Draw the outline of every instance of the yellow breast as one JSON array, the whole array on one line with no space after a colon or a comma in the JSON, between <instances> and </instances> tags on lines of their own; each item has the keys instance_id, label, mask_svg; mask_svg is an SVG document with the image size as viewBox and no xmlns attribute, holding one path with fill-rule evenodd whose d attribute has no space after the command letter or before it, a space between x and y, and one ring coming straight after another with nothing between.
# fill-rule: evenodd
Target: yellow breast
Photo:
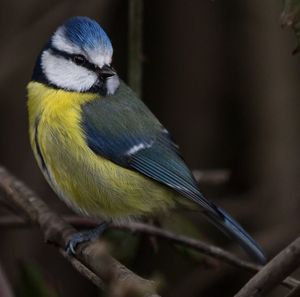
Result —
<instances>
[{"instance_id":1,"label":"yellow breast","mask_svg":"<svg viewBox=\"0 0 300 297\"><path fill-rule=\"evenodd\" d=\"M105 216L109 217L135 215L150 213L174 206L174 192L140 174L117 165L93 152L87 145L84 132L81 125L81 105L95 99L95 95L90 93L79 93L53 89L36 82L29 82L28 87L28 103L30 136L32 148L35 156L46 178L56 193L76 210L95 216Z\"/></svg>"}]
</instances>

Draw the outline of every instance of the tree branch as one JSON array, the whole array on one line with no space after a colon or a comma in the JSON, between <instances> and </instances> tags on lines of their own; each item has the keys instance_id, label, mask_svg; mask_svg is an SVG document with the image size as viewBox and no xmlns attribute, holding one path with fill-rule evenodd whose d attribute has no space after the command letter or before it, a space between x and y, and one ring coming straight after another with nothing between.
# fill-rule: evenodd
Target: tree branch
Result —
<instances>
[{"instance_id":1,"label":"tree branch","mask_svg":"<svg viewBox=\"0 0 300 297\"><path fill-rule=\"evenodd\" d=\"M127 230L130 230L134 232L140 232L166 239L171 241L194 249L204 254L236 267L241 268L250 272L257 272L261 270L263 266L252 263L248 261L243 260L239 258L233 254L213 245L208 244L198 240L181 235L175 234L171 232L157 227L142 223L132 222L132 223L113 225L115 229L116 228ZM282 278L282 284L289 288L294 288L299 285L300 285L299 281L291 277L287 277L286 279Z\"/></svg>"},{"instance_id":2,"label":"tree branch","mask_svg":"<svg viewBox=\"0 0 300 297\"><path fill-rule=\"evenodd\" d=\"M233 266L252 272L258 272L261 268L261 266L248 261L242 260L233 254L213 245L208 244L201 241L184 236L147 224L136 222L129 223L123 224L120 223L111 225L111 228L120 229L133 232L137 232L159 237L177 244L183 245L198 251L205 255L212 257ZM96 223L94 220L89 219L76 216L67 216L63 218L69 223L77 227L95 227ZM19 227L28 225L28 223L22 219L15 216L7 216L5 217L0 217L0 227L3 226ZM300 285L299 281L288 276L281 284L291 289L292 289L299 285Z\"/></svg>"},{"instance_id":3,"label":"tree branch","mask_svg":"<svg viewBox=\"0 0 300 297\"><path fill-rule=\"evenodd\" d=\"M65 217L64 221L54 213L32 192L23 184L7 172L4 168L0 167L0 186L10 197L12 202L24 211L28 216L30 222L39 224L44 232L46 241L51 242L63 248L66 244L70 236L76 232L66 221L73 225L78 226L93 227L97 223L90 219L73 216ZM71 263L78 271L99 287L109 287L110 283L126 279L133 279L133 288L147 288L147 291L154 292L154 283L140 278L107 254L104 243L99 241L95 243L89 243L80 249L76 259L69 257L61 250L61 252ZM132 223L112 225L113 228L128 230L135 232L139 232L162 238L194 249L206 255L220 260L231 265L253 272L260 271L262 267L247 261L240 259L233 254L226 251L220 248L182 235L178 235L166 230L151 225L135 222ZM6 216L0 218L0 226L13 226L18 227L28 225L29 220L20 218L16 216ZM288 276L285 280L281 281L285 286L292 289L299 286L300 282ZM127 288L131 281L126 283Z\"/></svg>"},{"instance_id":4,"label":"tree branch","mask_svg":"<svg viewBox=\"0 0 300 297\"><path fill-rule=\"evenodd\" d=\"M67 259L78 272L84 276L93 283L93 284L102 289L105 290L105 285L101 279L93 272L84 265L78 260L74 257L69 256L63 249L61 249L59 250L62 256Z\"/></svg>"},{"instance_id":5,"label":"tree branch","mask_svg":"<svg viewBox=\"0 0 300 297\"><path fill-rule=\"evenodd\" d=\"M268 292L272 289L297 268L300 266L300 237L299 237L287 247L283 250L275 257L254 276L234 297L257 297L262 296Z\"/></svg>"},{"instance_id":6,"label":"tree branch","mask_svg":"<svg viewBox=\"0 0 300 297\"><path fill-rule=\"evenodd\" d=\"M76 258L87 269L78 269L78 262L72 262L73 266L88 279L91 279L91 275L86 274L88 269L99 278L94 278L93 283L98 284L102 281L110 292L118 292L118 294L113 296L135 296L139 297L144 296L156 296L156 288L154 282L143 279L131 271L108 254L105 244L100 240L80 245L76 254ZM25 212L31 222L39 225L43 232L46 241L64 249L70 237L77 232L73 227L68 224L48 207L41 199L21 182L13 176L4 168L0 166L0 187L9 197L11 202ZM66 258L71 261L71 256Z\"/></svg>"},{"instance_id":7,"label":"tree branch","mask_svg":"<svg viewBox=\"0 0 300 297\"><path fill-rule=\"evenodd\" d=\"M299 297L300 295L300 285L298 285L298 286L287 294L286 297Z\"/></svg>"}]
</instances>

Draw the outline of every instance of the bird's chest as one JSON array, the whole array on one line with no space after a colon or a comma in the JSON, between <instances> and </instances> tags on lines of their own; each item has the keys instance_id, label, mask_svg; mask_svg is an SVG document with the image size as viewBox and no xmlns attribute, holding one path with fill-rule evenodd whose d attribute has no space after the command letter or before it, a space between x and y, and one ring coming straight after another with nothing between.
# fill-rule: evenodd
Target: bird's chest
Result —
<instances>
[{"instance_id":1,"label":"bird's chest","mask_svg":"<svg viewBox=\"0 0 300 297\"><path fill-rule=\"evenodd\" d=\"M78 95L71 98L67 95L59 96L62 92L51 93L47 95L35 91L36 85L34 82L33 89L29 94L28 108L29 108L31 143L37 160L47 180L58 195L76 210L80 210L94 216L104 215L109 217L133 215L138 215L150 212L154 209L168 207L173 203L173 193L168 191L157 183L132 170L122 167L94 152L88 145L84 128L82 126L82 105L93 96L85 99ZM163 196L170 198L164 200ZM37 88L43 88L39 84Z\"/></svg>"},{"instance_id":2,"label":"bird's chest","mask_svg":"<svg viewBox=\"0 0 300 297\"><path fill-rule=\"evenodd\" d=\"M85 145L84 134L83 130L81 128L81 107L85 102L89 100L91 96L47 88L40 84L31 82L28 87L28 106L31 143L35 153L41 153L44 159L48 158L50 163L55 158L61 159L68 151L71 152L71 148L75 146L77 150Z\"/></svg>"},{"instance_id":3,"label":"bird's chest","mask_svg":"<svg viewBox=\"0 0 300 297\"><path fill-rule=\"evenodd\" d=\"M78 178L78 171L87 170L89 162L85 159L89 157L90 151L86 143L84 132L81 126L81 111L80 106L74 106L66 104L63 106L57 106L49 105L36 118L33 128L32 144L35 151L36 158L47 179L54 188L68 188L70 184L63 184L68 180Z\"/></svg>"},{"instance_id":4,"label":"bird's chest","mask_svg":"<svg viewBox=\"0 0 300 297\"><path fill-rule=\"evenodd\" d=\"M54 190L63 198L66 196L66 192L75 192L74 183L79 183L78 173L85 169L83 166L87 167L88 162L84 158L86 159L88 155L85 151L90 151L86 145L84 133L81 127L81 105L79 96L71 95L60 92L42 93L38 93L39 96L32 96L36 94L29 94L28 107L29 111L30 131L30 138L33 151L38 163L46 178Z\"/></svg>"}]
</instances>

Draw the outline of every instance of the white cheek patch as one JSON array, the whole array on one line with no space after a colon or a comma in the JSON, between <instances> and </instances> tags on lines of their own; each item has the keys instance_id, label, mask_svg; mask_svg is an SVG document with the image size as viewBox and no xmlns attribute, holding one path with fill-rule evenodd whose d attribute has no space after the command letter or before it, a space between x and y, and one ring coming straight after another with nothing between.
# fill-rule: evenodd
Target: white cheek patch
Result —
<instances>
[{"instance_id":1,"label":"white cheek patch","mask_svg":"<svg viewBox=\"0 0 300 297\"><path fill-rule=\"evenodd\" d=\"M97 80L97 76L94 72L87 69L81 66L74 64L73 62L62 57L51 54L49 49L42 54L41 61L41 66L45 75L49 82L61 88L74 91L85 91L89 89L94 85Z\"/></svg>"}]
</instances>

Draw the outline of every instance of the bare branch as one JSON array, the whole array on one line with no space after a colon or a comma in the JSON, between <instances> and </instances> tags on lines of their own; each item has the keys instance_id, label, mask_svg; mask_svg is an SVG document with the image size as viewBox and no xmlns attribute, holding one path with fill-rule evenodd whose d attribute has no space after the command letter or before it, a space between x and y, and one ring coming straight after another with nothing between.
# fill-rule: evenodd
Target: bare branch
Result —
<instances>
[{"instance_id":1,"label":"bare branch","mask_svg":"<svg viewBox=\"0 0 300 297\"><path fill-rule=\"evenodd\" d=\"M70 235L76 232L72 227L54 213L33 193L23 184L17 180L4 169L0 167L0 186L10 197L12 202L23 210L28 216L31 222L39 224L44 232L46 240L55 244L61 247L65 246ZM134 274L121 264L107 254L105 246L101 241L94 243L90 243L81 248L77 256L77 261L69 257L67 258L78 271L84 275L99 287L103 287L102 282L107 288L113 281L114 283L123 282L126 278L126 287L132 289L132 285L140 290L146 289L147 292L154 292L154 286L152 282L142 279ZM261 266L240 259L234 255L218 247L184 236L175 234L169 231L146 224L134 222L136 223L112 225L115 228L150 234L195 249L204 254L218 259L229 264L252 272L256 272L261 270ZM0 225L11 226L23 226L28 224L28 220L15 217L2 217L0 220ZM78 226L92 227L97 223L89 219L72 216L65 219L71 223ZM290 288L295 288L300 282L288 276L285 281L283 276L280 280L286 286ZM130 279L130 287L127 283ZM97 277L101 277L102 281Z\"/></svg>"},{"instance_id":2,"label":"bare branch","mask_svg":"<svg viewBox=\"0 0 300 297\"><path fill-rule=\"evenodd\" d=\"M248 261L242 260L233 254L215 246L181 235L147 224L136 222L130 222L132 223L120 224L122 223L111 225L111 228L126 230L133 232L137 232L159 237L163 239L171 241L178 244L183 245L198 251L204 254L236 267L252 272L258 272L261 268L261 266ZM66 216L64 218L68 223L77 227L94 227L98 224L93 220L76 216ZM0 228L3 226L17 227L28 226L28 222L15 216L8 216L4 217L0 217ZM288 276L286 279L282 281L282 285L292 289L299 285L300 285L299 281Z\"/></svg>"},{"instance_id":3,"label":"bare branch","mask_svg":"<svg viewBox=\"0 0 300 297\"><path fill-rule=\"evenodd\" d=\"M300 237L299 237L287 247L283 250L275 257L254 276L234 297L258 297L264 295L272 289L296 269L300 266Z\"/></svg>"},{"instance_id":4,"label":"bare branch","mask_svg":"<svg viewBox=\"0 0 300 297\"><path fill-rule=\"evenodd\" d=\"M248 261L243 260L239 258L233 254L213 245L208 244L198 240L181 235L175 234L171 232L157 227L142 223L135 222L124 224L114 225L114 227L126 230L130 230L134 232L140 232L145 233L169 240L176 243L192 248L204 254L220 260L236 267L244 269L250 272L257 272L261 270L262 266L253 263ZM285 279L283 278L282 284L289 288L294 288L300 284L299 280L289 277Z\"/></svg>"},{"instance_id":5,"label":"bare branch","mask_svg":"<svg viewBox=\"0 0 300 297\"><path fill-rule=\"evenodd\" d=\"M300 295L300 285L298 285L298 286L287 294L286 297L299 297Z\"/></svg>"},{"instance_id":6,"label":"bare branch","mask_svg":"<svg viewBox=\"0 0 300 297\"><path fill-rule=\"evenodd\" d=\"M60 249L60 253L71 263L73 267L88 279L95 285L100 288L105 289L105 285L101 279L93 272L90 270L84 265L74 257L70 257L63 249Z\"/></svg>"},{"instance_id":7,"label":"bare branch","mask_svg":"<svg viewBox=\"0 0 300 297\"><path fill-rule=\"evenodd\" d=\"M37 223L42 230L46 241L51 243L61 248L65 247L70 237L77 232L76 230L50 209L41 199L21 182L9 173L2 167L0 167L0 187L9 197L11 202L16 205L26 213L32 223ZM96 281L100 284L102 280L108 289L120 287L128 289L130 296L157 296L155 292L156 291L155 284L151 281L146 280L135 274L108 254L105 244L100 240L83 244L78 249L76 256L77 260L85 266L101 279ZM86 270L80 269L78 271L88 278ZM79 267L75 264L75 268Z\"/></svg>"}]
</instances>

